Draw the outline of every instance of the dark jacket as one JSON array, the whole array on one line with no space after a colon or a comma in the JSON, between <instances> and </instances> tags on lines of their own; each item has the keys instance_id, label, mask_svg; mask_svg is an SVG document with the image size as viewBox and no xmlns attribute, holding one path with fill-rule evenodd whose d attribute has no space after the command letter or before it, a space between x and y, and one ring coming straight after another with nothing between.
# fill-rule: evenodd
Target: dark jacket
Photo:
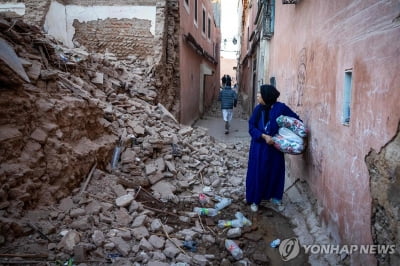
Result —
<instances>
[{"instance_id":1,"label":"dark jacket","mask_svg":"<svg viewBox=\"0 0 400 266\"><path fill-rule=\"evenodd\" d=\"M220 91L218 100L221 101L221 109L233 109L234 106L236 106L237 99L237 95L235 91L229 86L226 86Z\"/></svg>"}]
</instances>

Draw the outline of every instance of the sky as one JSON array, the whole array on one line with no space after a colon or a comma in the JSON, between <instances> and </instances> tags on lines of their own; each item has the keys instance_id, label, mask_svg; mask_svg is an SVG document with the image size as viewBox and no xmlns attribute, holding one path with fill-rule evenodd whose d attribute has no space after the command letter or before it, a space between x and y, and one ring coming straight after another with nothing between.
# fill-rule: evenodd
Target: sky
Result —
<instances>
[{"instance_id":1,"label":"sky","mask_svg":"<svg viewBox=\"0 0 400 266\"><path fill-rule=\"evenodd\" d=\"M236 58L237 52L239 48L238 21L238 0L221 0L221 38L222 42L221 47L221 56L225 58L232 58L232 59ZM238 42L235 46L231 40L235 37ZM224 45L224 39L227 39L226 45Z\"/></svg>"}]
</instances>

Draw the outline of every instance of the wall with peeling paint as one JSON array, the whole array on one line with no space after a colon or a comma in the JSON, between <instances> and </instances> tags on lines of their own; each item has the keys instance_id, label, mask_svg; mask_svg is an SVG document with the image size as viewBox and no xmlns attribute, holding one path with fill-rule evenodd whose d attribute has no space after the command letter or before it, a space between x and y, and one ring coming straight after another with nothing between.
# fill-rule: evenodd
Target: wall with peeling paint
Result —
<instances>
[{"instance_id":1,"label":"wall with peeling paint","mask_svg":"<svg viewBox=\"0 0 400 266\"><path fill-rule=\"evenodd\" d=\"M184 0L179 0L180 4L179 13L180 19L179 58L181 81L180 85L181 89L180 102L181 102L180 117L180 122L189 125L197 120L218 95L220 84L220 61L219 56L220 30L213 14L213 4L207 0L198 0L198 11L197 23L194 16L195 10L194 5L194 1L190 1L188 6ZM206 15L205 26L206 31L204 33L202 28L203 24L202 13L204 9ZM208 36L208 27L210 27L210 36Z\"/></svg>"},{"instance_id":2,"label":"wall with peeling paint","mask_svg":"<svg viewBox=\"0 0 400 266\"><path fill-rule=\"evenodd\" d=\"M322 208L321 217L338 243L347 244L372 244L374 241L371 235L371 193L369 172L365 159L371 150L379 150L389 142L397 133L400 117L398 105L400 101L400 52L398 44L400 43L400 6L398 1L319 1L303 0L294 5L283 5L280 0L276 2L275 32L271 40L269 69L270 75L276 77L277 86L281 93L280 99L298 112L310 130L307 152L300 156L288 156L292 166L289 170L291 174L307 181ZM348 125L342 124L342 110L344 95L345 71L352 71L351 117ZM352 254L351 259L352 265L371 265L376 263L376 258L372 255Z\"/></svg>"},{"instance_id":3,"label":"wall with peeling paint","mask_svg":"<svg viewBox=\"0 0 400 266\"><path fill-rule=\"evenodd\" d=\"M156 6L93 6L63 5L57 2L52 2L46 17L44 26L44 30L62 42L68 47L73 47L73 43L72 41L75 33L75 29L73 25L75 19L81 23L85 22L110 19L134 19L150 20L150 32L154 37L155 33Z\"/></svg>"},{"instance_id":4,"label":"wall with peeling paint","mask_svg":"<svg viewBox=\"0 0 400 266\"><path fill-rule=\"evenodd\" d=\"M25 4L23 3L0 3L0 13L3 12L13 12L18 15L21 16L23 16L25 13Z\"/></svg>"}]
</instances>

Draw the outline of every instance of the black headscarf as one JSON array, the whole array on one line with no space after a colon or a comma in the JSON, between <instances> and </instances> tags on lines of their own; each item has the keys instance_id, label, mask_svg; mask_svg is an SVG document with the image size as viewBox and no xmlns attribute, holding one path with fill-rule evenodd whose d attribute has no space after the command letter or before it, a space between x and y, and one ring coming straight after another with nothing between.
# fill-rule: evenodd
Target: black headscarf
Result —
<instances>
[{"instance_id":1,"label":"black headscarf","mask_svg":"<svg viewBox=\"0 0 400 266\"><path fill-rule=\"evenodd\" d=\"M260 93L265 105L262 105L262 109L261 107L260 110L257 115L256 124L257 122L257 125L261 115L261 112L265 112L266 123L269 119L269 112L273 104L276 103L277 99L280 95L280 93L274 86L270 85L265 85L265 84L260 86Z\"/></svg>"},{"instance_id":2,"label":"black headscarf","mask_svg":"<svg viewBox=\"0 0 400 266\"><path fill-rule=\"evenodd\" d=\"M261 96L265 104L266 109L270 109L273 104L277 101L277 99L280 95L280 93L274 86L270 85L262 85L261 84L260 89Z\"/></svg>"}]
</instances>

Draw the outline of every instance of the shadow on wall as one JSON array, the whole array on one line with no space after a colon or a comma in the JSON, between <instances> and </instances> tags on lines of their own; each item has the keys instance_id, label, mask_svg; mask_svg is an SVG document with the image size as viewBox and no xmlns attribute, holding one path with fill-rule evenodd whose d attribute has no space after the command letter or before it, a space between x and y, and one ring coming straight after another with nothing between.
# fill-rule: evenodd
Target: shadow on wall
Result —
<instances>
[{"instance_id":1,"label":"shadow on wall","mask_svg":"<svg viewBox=\"0 0 400 266\"><path fill-rule=\"evenodd\" d=\"M400 180L400 122L399 124L397 134L378 154L373 149L366 157L366 162L370 177L370 185L372 201L372 207L371 228L374 244L379 245L396 245L396 251L394 254L376 255L380 265L400 265L400 238L400 227L398 223L400 219L400 213L397 209L400 204Z\"/></svg>"}]
</instances>

